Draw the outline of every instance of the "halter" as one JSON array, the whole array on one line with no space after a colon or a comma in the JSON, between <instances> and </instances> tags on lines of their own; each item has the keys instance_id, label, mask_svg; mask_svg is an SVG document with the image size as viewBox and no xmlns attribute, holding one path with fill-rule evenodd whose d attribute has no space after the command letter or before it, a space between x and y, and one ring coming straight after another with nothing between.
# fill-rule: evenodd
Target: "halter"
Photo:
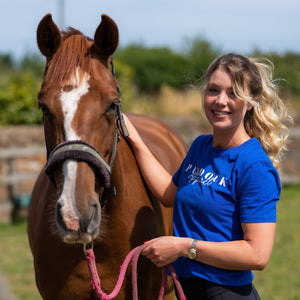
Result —
<instances>
[{"instance_id":1,"label":"halter","mask_svg":"<svg viewBox=\"0 0 300 300\"><path fill-rule=\"evenodd\" d=\"M111 187L111 182L110 182L113 164L117 150L117 145L120 139L120 128L123 136L125 137L129 136L129 134L125 124L121 110L120 104L116 109L116 115L114 139L111 155L109 163L107 163L102 154L94 147L85 141L75 140L64 142L58 145L48 156L45 172L56 188L57 188L53 173L55 169L65 161L71 159L80 162L85 162L94 170L96 181L95 188L97 191L101 185L104 189L100 203L103 206L106 199L111 196L116 194L114 187ZM111 58L111 71L114 78L116 78L114 65L113 62L113 58ZM121 103L121 92L118 84L117 89L119 93L119 99Z\"/></svg>"}]
</instances>

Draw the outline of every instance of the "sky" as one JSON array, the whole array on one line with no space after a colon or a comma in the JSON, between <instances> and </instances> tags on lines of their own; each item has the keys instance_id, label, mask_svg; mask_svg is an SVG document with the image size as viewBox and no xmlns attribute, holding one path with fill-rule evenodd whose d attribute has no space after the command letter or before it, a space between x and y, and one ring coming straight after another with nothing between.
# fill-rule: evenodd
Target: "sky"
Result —
<instances>
[{"instance_id":1,"label":"sky","mask_svg":"<svg viewBox=\"0 0 300 300\"><path fill-rule=\"evenodd\" d=\"M288 51L300 53L300 0L294 0L10 0L0 0L0 54L11 54L16 60L27 54L39 53L36 42L36 30L39 22L47 13L51 13L54 21L61 29L66 29L68 25L76 28L88 36L93 37L95 31L101 20L101 14L107 14L115 21L119 29L120 45L124 47L132 43L138 43L150 47L166 46L181 52L189 42L196 38L204 38L214 46L220 48L222 52L238 52L245 55L251 53L255 48L265 52L274 51L278 53L284 53Z\"/></svg>"}]
</instances>

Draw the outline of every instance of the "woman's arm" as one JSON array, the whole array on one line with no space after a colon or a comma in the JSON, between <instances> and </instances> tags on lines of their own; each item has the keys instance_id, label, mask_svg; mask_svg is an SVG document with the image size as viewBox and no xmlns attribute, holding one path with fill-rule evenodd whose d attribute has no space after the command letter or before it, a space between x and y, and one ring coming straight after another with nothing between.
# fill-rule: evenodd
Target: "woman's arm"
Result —
<instances>
[{"instance_id":1,"label":"woman's arm","mask_svg":"<svg viewBox=\"0 0 300 300\"><path fill-rule=\"evenodd\" d=\"M128 118L123 114L126 125L129 132L129 136L127 139L132 147L133 150L144 179L151 191L160 201L164 206L173 206L176 192L177 188L172 181L172 177L159 162L153 155L149 149L143 141L136 129Z\"/></svg>"},{"instance_id":2,"label":"woman's arm","mask_svg":"<svg viewBox=\"0 0 300 300\"><path fill-rule=\"evenodd\" d=\"M266 266L269 260L273 246L274 239L275 235L276 223L242 223L242 227L244 232L244 240L218 243L206 242L201 241L197 243L197 259L200 261L215 267L234 270L263 270Z\"/></svg>"},{"instance_id":3,"label":"woman's arm","mask_svg":"<svg viewBox=\"0 0 300 300\"><path fill-rule=\"evenodd\" d=\"M196 246L197 252L196 260L214 267L232 270L263 270L266 266L269 260L273 246L275 234L276 223L242 223L242 227L244 232L244 240L225 242L214 242L198 241ZM141 252L159 267L164 266L174 261L181 256L187 256L192 243L192 238L187 238L166 236L155 239L148 242L146 248Z\"/></svg>"}]
</instances>

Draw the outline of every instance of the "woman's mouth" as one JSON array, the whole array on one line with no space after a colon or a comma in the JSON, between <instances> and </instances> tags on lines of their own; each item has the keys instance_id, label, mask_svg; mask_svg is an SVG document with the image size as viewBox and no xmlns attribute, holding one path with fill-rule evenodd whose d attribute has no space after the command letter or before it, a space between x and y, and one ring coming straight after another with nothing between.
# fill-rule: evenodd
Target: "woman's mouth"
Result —
<instances>
[{"instance_id":1,"label":"woman's mouth","mask_svg":"<svg viewBox=\"0 0 300 300\"><path fill-rule=\"evenodd\" d=\"M230 114L230 112L226 111L222 111L212 110L212 112L214 115L221 116L226 116Z\"/></svg>"}]
</instances>

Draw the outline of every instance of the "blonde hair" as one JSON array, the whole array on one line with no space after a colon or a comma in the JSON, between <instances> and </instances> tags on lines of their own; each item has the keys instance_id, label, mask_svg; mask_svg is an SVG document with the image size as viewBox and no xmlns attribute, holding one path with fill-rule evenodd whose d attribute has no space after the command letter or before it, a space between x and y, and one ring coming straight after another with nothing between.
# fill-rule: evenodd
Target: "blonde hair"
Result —
<instances>
[{"instance_id":1,"label":"blonde hair","mask_svg":"<svg viewBox=\"0 0 300 300\"><path fill-rule=\"evenodd\" d=\"M282 150L286 150L286 145L289 132L286 124L292 120L288 113L285 105L283 101L279 96L277 83L273 78L273 71L274 67L271 61L266 59L262 60L254 58L248 58L242 55L230 53L218 57L209 67L206 73L204 81L201 88L202 96L204 95L209 80L213 72L222 67L232 78L233 82L233 90L237 98L250 102L254 107L246 113L244 120L244 126L249 136L257 138L260 142L264 150L272 161L274 166L279 170Z\"/></svg>"}]
</instances>

